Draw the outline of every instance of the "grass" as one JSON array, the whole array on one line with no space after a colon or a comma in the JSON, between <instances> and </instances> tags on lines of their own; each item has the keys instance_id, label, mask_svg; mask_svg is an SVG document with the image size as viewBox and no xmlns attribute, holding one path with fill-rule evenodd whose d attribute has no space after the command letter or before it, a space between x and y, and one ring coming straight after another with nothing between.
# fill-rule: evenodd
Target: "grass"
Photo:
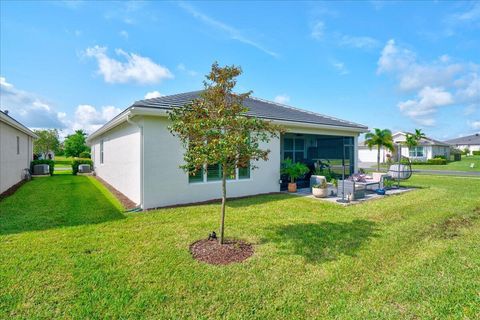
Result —
<instances>
[{"instance_id":1,"label":"grass","mask_svg":"<svg viewBox=\"0 0 480 320\"><path fill-rule=\"evenodd\" d=\"M444 165L412 165L412 169L417 170L429 170L452 171L463 171L480 172L480 156L462 156L461 161L452 161ZM389 166L386 164L381 164L381 169L387 169ZM374 164L371 168L376 169L378 165ZM473 162L474 166L472 169L470 166Z\"/></svg>"},{"instance_id":2,"label":"grass","mask_svg":"<svg viewBox=\"0 0 480 320\"><path fill-rule=\"evenodd\" d=\"M261 196L228 202L226 233L229 237L239 238L255 243L255 255L244 263L220 267L193 261L188 251L188 245L218 228L219 204L157 210L133 214L124 213L118 202L90 176L54 176L28 182L16 194L0 201L0 318L108 318L269 319L337 318L344 319L478 319L480 313L480 179L469 178L428 176L415 176L408 183L418 187L415 191L355 206L345 207L285 194Z\"/></svg>"}]
</instances>

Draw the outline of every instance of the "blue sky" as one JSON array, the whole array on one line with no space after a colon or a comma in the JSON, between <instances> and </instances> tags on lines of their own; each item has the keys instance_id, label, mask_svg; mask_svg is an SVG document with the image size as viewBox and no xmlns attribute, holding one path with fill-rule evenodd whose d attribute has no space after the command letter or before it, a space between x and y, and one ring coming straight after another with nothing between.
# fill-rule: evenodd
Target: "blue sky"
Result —
<instances>
[{"instance_id":1,"label":"blue sky","mask_svg":"<svg viewBox=\"0 0 480 320\"><path fill-rule=\"evenodd\" d=\"M0 6L0 45L1 109L8 109L13 116L32 128L55 127L63 129L64 134L80 127L91 132L136 100L149 96L173 94L202 88L203 75L208 72L212 62L241 65L244 72L238 83L238 91L253 90L256 96L375 127L389 128L393 131L421 128L430 136L440 139L451 138L480 131L480 2L197 2L39 2L1 1Z\"/></svg>"}]
</instances>

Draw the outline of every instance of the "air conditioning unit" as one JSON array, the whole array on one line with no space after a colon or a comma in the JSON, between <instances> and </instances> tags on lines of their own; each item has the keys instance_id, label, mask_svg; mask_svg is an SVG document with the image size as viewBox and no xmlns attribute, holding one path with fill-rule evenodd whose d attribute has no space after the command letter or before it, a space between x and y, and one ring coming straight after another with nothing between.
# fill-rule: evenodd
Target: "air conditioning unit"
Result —
<instances>
[{"instance_id":1,"label":"air conditioning unit","mask_svg":"<svg viewBox=\"0 0 480 320\"><path fill-rule=\"evenodd\" d=\"M78 167L78 172L81 173L89 173L91 172L91 168L89 164L80 164Z\"/></svg>"},{"instance_id":2,"label":"air conditioning unit","mask_svg":"<svg viewBox=\"0 0 480 320\"><path fill-rule=\"evenodd\" d=\"M47 164L38 164L33 166L33 174L36 175L45 175L50 174L49 169L49 165Z\"/></svg>"}]
</instances>

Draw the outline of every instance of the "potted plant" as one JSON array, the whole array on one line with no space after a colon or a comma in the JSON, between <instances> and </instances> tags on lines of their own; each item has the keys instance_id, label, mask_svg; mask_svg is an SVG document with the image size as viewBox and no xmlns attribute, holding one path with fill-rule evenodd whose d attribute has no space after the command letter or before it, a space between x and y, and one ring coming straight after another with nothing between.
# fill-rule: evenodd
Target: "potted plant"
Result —
<instances>
[{"instance_id":1,"label":"potted plant","mask_svg":"<svg viewBox=\"0 0 480 320\"><path fill-rule=\"evenodd\" d=\"M310 186L313 187L313 185L320 184L324 180L330 181L333 177L332 173L329 167L323 167L318 166L313 173L310 178Z\"/></svg>"},{"instance_id":2,"label":"potted plant","mask_svg":"<svg viewBox=\"0 0 480 320\"><path fill-rule=\"evenodd\" d=\"M323 179L322 183L312 186L312 193L314 197L319 198L324 198L328 196L328 186L326 181L324 180Z\"/></svg>"},{"instance_id":3,"label":"potted plant","mask_svg":"<svg viewBox=\"0 0 480 320\"><path fill-rule=\"evenodd\" d=\"M283 161L283 166L281 172L289 176L290 182L288 185L288 191L291 192L296 192L297 190L297 185L295 181L300 177L307 173L309 169L305 164L298 162L294 163L291 159L287 158L287 159Z\"/></svg>"}]
</instances>

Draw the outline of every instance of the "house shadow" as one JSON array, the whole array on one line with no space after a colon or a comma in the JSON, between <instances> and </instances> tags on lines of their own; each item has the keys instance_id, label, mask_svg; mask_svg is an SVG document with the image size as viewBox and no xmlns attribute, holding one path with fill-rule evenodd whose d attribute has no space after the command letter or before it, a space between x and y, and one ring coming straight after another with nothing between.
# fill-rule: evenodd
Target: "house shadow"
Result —
<instances>
[{"instance_id":1,"label":"house shadow","mask_svg":"<svg viewBox=\"0 0 480 320\"><path fill-rule=\"evenodd\" d=\"M45 180L35 185L28 183L23 186L14 194L0 201L0 235L16 234L25 232L46 230L58 228L102 223L125 218L120 207L115 205L98 187L85 177L59 175L40 179L50 179L50 181Z\"/></svg>"},{"instance_id":2,"label":"house shadow","mask_svg":"<svg viewBox=\"0 0 480 320\"><path fill-rule=\"evenodd\" d=\"M357 219L350 222L344 222L334 223L330 222L294 224L279 227L268 231L268 236L261 240L264 243L274 243L279 250L280 254L289 255L299 255L304 257L307 262L312 263L322 263L338 259L339 256L344 255L355 257L362 245L370 239L376 237L375 230L376 232L375 223L370 221Z\"/></svg>"}]
</instances>

